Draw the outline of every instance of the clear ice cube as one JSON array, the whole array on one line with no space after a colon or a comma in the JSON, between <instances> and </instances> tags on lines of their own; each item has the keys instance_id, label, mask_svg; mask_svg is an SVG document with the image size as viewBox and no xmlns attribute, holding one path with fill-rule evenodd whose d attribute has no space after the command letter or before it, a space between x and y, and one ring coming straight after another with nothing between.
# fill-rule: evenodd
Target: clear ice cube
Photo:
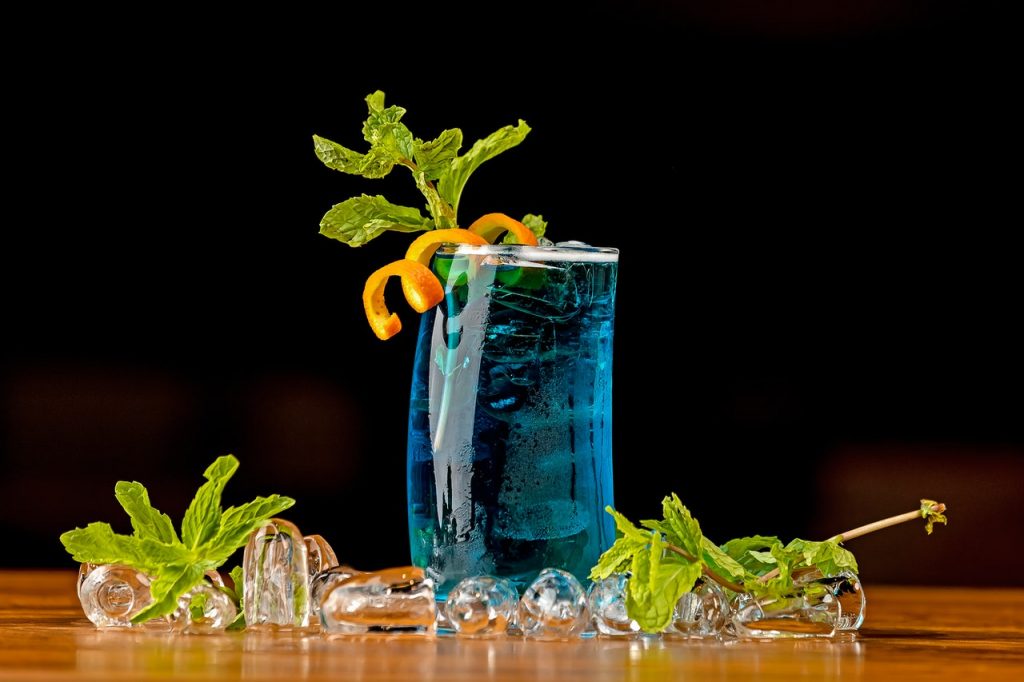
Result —
<instances>
[{"instance_id":1,"label":"clear ice cube","mask_svg":"<svg viewBox=\"0 0 1024 682\"><path fill-rule=\"evenodd\" d=\"M188 634L204 634L224 631L237 617L237 608L229 596L211 584L203 583L195 587L178 600L178 607L174 614L168 617L172 630Z\"/></svg>"},{"instance_id":2,"label":"clear ice cube","mask_svg":"<svg viewBox=\"0 0 1024 682\"><path fill-rule=\"evenodd\" d=\"M670 634L693 638L717 637L721 634L731 612L729 601L722 589L715 582L708 580L700 580L690 592L684 594L676 604L673 615L673 621L669 629Z\"/></svg>"},{"instance_id":3,"label":"clear ice cube","mask_svg":"<svg viewBox=\"0 0 1024 682\"><path fill-rule=\"evenodd\" d=\"M294 524L282 519L272 519L252 533L245 549L243 563L244 587L244 609L247 628L265 625L292 626L304 627L308 625L310 604L307 548L302 535Z\"/></svg>"},{"instance_id":4,"label":"clear ice cube","mask_svg":"<svg viewBox=\"0 0 1024 682\"><path fill-rule=\"evenodd\" d=\"M322 572L332 567L338 566L338 560L334 551L326 540L321 535L310 535L304 537L304 542L307 550L308 568L308 573L311 579Z\"/></svg>"},{"instance_id":5,"label":"clear ice cube","mask_svg":"<svg viewBox=\"0 0 1024 682\"><path fill-rule=\"evenodd\" d=\"M514 586L509 580L487 576L463 578L449 593L445 608L448 624L460 635L485 635L504 634L509 626L514 620L517 608L518 595Z\"/></svg>"},{"instance_id":6,"label":"clear ice cube","mask_svg":"<svg viewBox=\"0 0 1024 682\"><path fill-rule=\"evenodd\" d=\"M733 604L732 624L736 635L741 638L789 638L834 637L840 616L840 602L828 591L823 589L809 593L800 591L792 596L780 597L757 597L751 594L739 594Z\"/></svg>"},{"instance_id":7,"label":"clear ice cube","mask_svg":"<svg viewBox=\"0 0 1024 682\"><path fill-rule=\"evenodd\" d=\"M130 567L118 565L104 565L88 568L84 563L80 569L79 598L87 618L96 625L102 627L132 627L131 619L149 605L152 601L149 577Z\"/></svg>"},{"instance_id":8,"label":"clear ice cube","mask_svg":"<svg viewBox=\"0 0 1024 682\"><path fill-rule=\"evenodd\" d=\"M315 620L320 619L321 605L323 598L330 587L362 572L346 565L332 566L319 572L311 578L310 601L310 616Z\"/></svg>"},{"instance_id":9,"label":"clear ice cube","mask_svg":"<svg viewBox=\"0 0 1024 682\"><path fill-rule=\"evenodd\" d=\"M866 596L858 576L851 571L843 571L836 575L823 577L817 569L795 580L798 586L814 583L827 589L839 603L840 613L836 626L837 631L844 632L858 631L864 621L866 606Z\"/></svg>"},{"instance_id":10,"label":"clear ice cube","mask_svg":"<svg viewBox=\"0 0 1024 682\"><path fill-rule=\"evenodd\" d=\"M435 626L436 608L433 580L425 577L422 567L399 567L358 574L328 587L322 599L320 617L322 626L327 633L356 634L378 631L409 632L420 633L433 631Z\"/></svg>"},{"instance_id":11,"label":"clear ice cube","mask_svg":"<svg viewBox=\"0 0 1024 682\"><path fill-rule=\"evenodd\" d=\"M518 624L525 636L530 638L555 640L575 638L585 631L588 623L586 596L583 587L573 575L560 569L548 568L540 572L539 576L525 591L519 603L518 616Z\"/></svg>"},{"instance_id":12,"label":"clear ice cube","mask_svg":"<svg viewBox=\"0 0 1024 682\"><path fill-rule=\"evenodd\" d=\"M632 635L639 631L639 624L628 616L626 610L626 590L628 583L628 577L624 574L615 574L604 579L594 582L588 590L587 603L595 625L600 634L613 636Z\"/></svg>"}]
</instances>

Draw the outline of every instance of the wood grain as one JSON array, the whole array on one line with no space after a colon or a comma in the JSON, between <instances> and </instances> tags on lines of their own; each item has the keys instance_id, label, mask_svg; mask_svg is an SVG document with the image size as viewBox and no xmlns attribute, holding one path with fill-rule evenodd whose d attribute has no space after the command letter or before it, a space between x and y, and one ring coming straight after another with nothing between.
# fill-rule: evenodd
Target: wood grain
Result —
<instances>
[{"instance_id":1,"label":"wood grain","mask_svg":"<svg viewBox=\"0 0 1024 682\"><path fill-rule=\"evenodd\" d=\"M562 682L605 680L640 682L669 679L692 680L897 679L902 682L980 679L996 681L1024 679L1024 590L922 588L867 586L868 609L865 627L858 637L836 641L694 642L661 639L619 640L602 638L562 643L524 641L520 639L468 640L452 637L393 636L327 637L316 632L250 632L200 636L173 635L155 627L127 630L98 630L84 618L75 595L73 571L0 571L0 680L277 680L500 681L556 679Z\"/></svg>"}]
</instances>

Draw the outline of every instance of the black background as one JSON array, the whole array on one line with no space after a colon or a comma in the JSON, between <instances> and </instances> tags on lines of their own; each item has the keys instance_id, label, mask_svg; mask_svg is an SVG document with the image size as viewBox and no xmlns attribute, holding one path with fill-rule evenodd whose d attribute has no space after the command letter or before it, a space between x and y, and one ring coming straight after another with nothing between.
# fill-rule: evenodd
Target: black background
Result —
<instances>
[{"instance_id":1,"label":"black background","mask_svg":"<svg viewBox=\"0 0 1024 682\"><path fill-rule=\"evenodd\" d=\"M676 490L716 539L757 532L818 537L913 507L921 495L948 498L954 525L926 541L919 529L902 528L855 545L866 578L900 581L1020 584L1003 561L1021 555L1019 496L1024 482L1024 363L1021 359L1018 112L1012 109L1011 25L1000 3L729 3L605 3L552 15L517 7L408 13L397 7L296 16L252 11L244 15L66 16L12 22L7 31L24 42L7 59L3 316L0 364L0 530L23 541L5 546L3 566L68 566L56 535L93 520L122 521L111 488L121 478L145 481L156 504L179 518L208 461L233 451L243 463L225 502L278 491L300 500L287 517L331 540L343 559L366 569L407 562L404 477L406 412L416 316L395 303L407 329L388 343L377 342L365 324L358 295L368 273L403 253L408 235L387 235L357 251L317 235L319 218L332 204L363 191L417 206L421 199L404 173L373 182L327 170L313 156L313 132L359 149L365 95L378 88L409 111L404 121L421 138L461 126L469 142L522 117L534 128L524 144L482 167L468 183L460 213L464 223L487 211L544 213L552 236L621 248L615 359L615 467L617 505L631 517L655 514L660 496ZM976 570L951 570L948 557L987 553L993 545L1003 549Z\"/></svg>"}]
</instances>

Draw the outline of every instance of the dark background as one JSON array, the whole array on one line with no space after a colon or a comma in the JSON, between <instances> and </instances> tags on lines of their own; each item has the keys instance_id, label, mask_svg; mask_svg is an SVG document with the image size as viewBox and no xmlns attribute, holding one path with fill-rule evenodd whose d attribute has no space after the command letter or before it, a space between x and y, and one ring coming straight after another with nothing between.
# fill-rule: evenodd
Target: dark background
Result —
<instances>
[{"instance_id":1,"label":"dark background","mask_svg":"<svg viewBox=\"0 0 1024 682\"><path fill-rule=\"evenodd\" d=\"M948 502L952 525L930 538L909 525L851 543L868 581L1021 585L1024 420L1019 232L1019 113L1009 105L1020 78L1011 68L1011 25L1000 3L849 2L604 3L554 16L520 7L410 14L396 6L306 16L170 14L153 19L88 14L12 22L7 30L26 44L7 55L2 330L0 349L0 528L8 539L0 561L5 566L71 566L56 538L61 531L99 519L128 529L111 490L116 479L143 480L157 505L178 519L212 458L233 451L243 463L224 502L280 491L300 501L285 516L331 540L342 559L364 569L407 562L404 435L416 316L395 303L407 330L386 344L374 339L363 318L359 294L366 275L402 254L409 236L387 235L357 251L317 235L319 218L333 204L362 191L420 205L406 173L373 182L327 170L313 156L313 132L360 149L365 95L378 88L409 111L405 121L420 138L461 126L469 142L522 117L534 128L524 144L482 167L468 184L460 214L465 223L483 212L544 213L555 236L621 248L615 363L616 505L632 517L656 514L661 496L676 490L717 540L755 532L820 537L914 507L923 495Z\"/></svg>"}]
</instances>

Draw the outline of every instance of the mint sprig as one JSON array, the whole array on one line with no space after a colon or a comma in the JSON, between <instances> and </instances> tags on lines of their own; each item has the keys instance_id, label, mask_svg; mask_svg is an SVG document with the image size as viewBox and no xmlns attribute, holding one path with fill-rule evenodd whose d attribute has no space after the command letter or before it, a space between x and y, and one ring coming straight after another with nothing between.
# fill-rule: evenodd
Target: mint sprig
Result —
<instances>
[{"instance_id":1,"label":"mint sprig","mask_svg":"<svg viewBox=\"0 0 1024 682\"><path fill-rule=\"evenodd\" d=\"M828 576L836 575L845 570L859 571L853 553L839 545L844 541L917 518L924 518L929 535L935 523L946 523L945 504L922 499L920 509L862 526L822 541L793 540L785 545L776 537L759 535L735 539L719 546L703 535L699 524L674 493L662 501L662 520L642 520L641 525L649 531L639 529L623 515L609 506L606 511L615 519L618 537L589 573L592 580L600 580L616 573L631 573L626 590L626 612L646 632L661 632L670 625L675 604L683 594L691 590L702 575L734 592L749 592L759 597L780 597L793 594L797 588L794 579L815 569Z\"/></svg>"},{"instance_id":2,"label":"mint sprig","mask_svg":"<svg viewBox=\"0 0 1024 682\"><path fill-rule=\"evenodd\" d=\"M428 218L417 208L393 204L382 196L362 194L335 205L324 216L320 224L320 233L354 247L360 246L386 231L412 232L458 227L458 208L467 180L481 164L520 144L530 131L530 127L520 119L516 125L508 125L475 142L464 155L458 154L463 142L463 132L457 128L443 130L434 140L426 141L414 136L402 121L407 109L397 106L385 106L385 93L377 91L365 97L369 114L362 128L363 138L370 145L367 152L359 152L317 135L313 136L314 152L328 168L370 179L384 178L398 165L408 169L425 200ZM540 238L546 226L540 216L527 215L522 221Z\"/></svg>"},{"instance_id":3,"label":"mint sprig","mask_svg":"<svg viewBox=\"0 0 1024 682\"><path fill-rule=\"evenodd\" d=\"M153 603L134 617L133 622L138 623L172 613L177 607L178 599L202 580L205 571L218 569L238 548L243 547L252 531L269 519L295 504L293 498L277 495L259 498L238 507L221 508L221 498L225 485L238 468L238 460L232 455L218 457L203 474L207 481L198 489L182 520L180 540L168 516L151 505L147 489L139 482L120 481L115 486L115 496L130 518L133 530L133 535L116 534L108 523L95 522L62 534L59 539L75 561L97 564L120 564L132 567L150 576Z\"/></svg>"}]
</instances>

